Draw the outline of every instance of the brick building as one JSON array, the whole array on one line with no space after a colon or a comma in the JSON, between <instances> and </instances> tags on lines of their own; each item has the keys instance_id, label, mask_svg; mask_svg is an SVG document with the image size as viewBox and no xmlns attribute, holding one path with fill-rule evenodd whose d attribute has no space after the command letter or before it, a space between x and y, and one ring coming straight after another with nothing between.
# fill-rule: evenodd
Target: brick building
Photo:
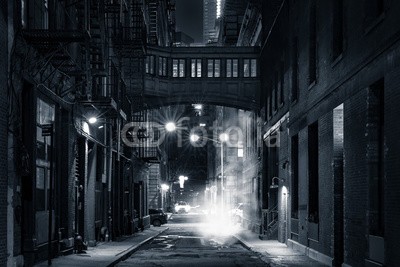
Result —
<instances>
[{"instance_id":1,"label":"brick building","mask_svg":"<svg viewBox=\"0 0 400 267\"><path fill-rule=\"evenodd\" d=\"M9 192L8 181L7 153L8 147L8 136L7 132L8 122L7 116L8 110L7 86L8 64L8 27L9 19L7 15L8 13L8 1L3 1L0 5L0 44L2 48L0 51L0 61L2 66L0 72L0 94L3 96L0 101L0 115L1 119L0 124L0 162L1 160L0 169L0 223L3 227L1 227L0 232L0 265L4 266L7 262L8 244L7 226L8 222L8 202L13 202L8 196Z\"/></svg>"},{"instance_id":2,"label":"brick building","mask_svg":"<svg viewBox=\"0 0 400 267\"><path fill-rule=\"evenodd\" d=\"M241 220L243 226L259 233L262 239L277 239L331 266L397 266L399 262L399 178L398 155L400 150L398 116L400 59L399 20L400 4L395 1L374 0L346 2L342 0L328 1L219 1L227 6L221 20L226 26L218 41L231 47L168 47L173 41L174 7L171 1L105 1L52 1L8 0L0 5L0 58L5 63L0 73L0 89L4 96L0 101L0 265L30 266L47 258L72 252L76 236L81 236L86 245L93 246L100 240L114 240L149 226L148 206L160 206L160 182L174 182L180 162L175 161L176 169L164 167L169 161L168 154L151 144L148 134L153 127L162 106L202 103L215 105L211 119L223 128L238 127L245 133L235 146L223 150L207 147L208 158L194 155L189 161L200 160L209 167L208 175L197 170L198 176L206 176L215 198L225 189L223 203L247 202ZM139 146L126 146L120 133L127 122L135 122L137 132L128 132L139 139ZM222 172L220 157L225 166Z\"/></svg>"},{"instance_id":3,"label":"brick building","mask_svg":"<svg viewBox=\"0 0 400 267\"><path fill-rule=\"evenodd\" d=\"M265 119L265 141L279 133L280 145L276 148L268 148L264 162L265 180L268 185L263 193L275 194L278 201L279 225L278 236L279 240L303 251L312 257L333 266L395 266L400 260L398 256L399 215L394 203L398 201L398 168L394 161L399 149L397 119L398 107L395 103L399 96L398 88L399 56L399 3L386 1L311 1L301 2L291 1L272 1L263 3L263 37L261 57L262 97ZM279 182L279 189L268 187ZM271 208L272 202L266 206Z\"/></svg>"}]
</instances>

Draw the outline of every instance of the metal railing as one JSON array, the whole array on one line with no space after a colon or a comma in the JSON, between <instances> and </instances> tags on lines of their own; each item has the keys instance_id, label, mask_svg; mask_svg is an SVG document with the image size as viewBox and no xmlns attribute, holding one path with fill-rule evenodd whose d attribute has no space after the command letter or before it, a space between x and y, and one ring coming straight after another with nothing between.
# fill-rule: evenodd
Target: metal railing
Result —
<instances>
[{"instance_id":1,"label":"metal railing","mask_svg":"<svg viewBox=\"0 0 400 267\"><path fill-rule=\"evenodd\" d=\"M274 207L267 209L263 209L262 212L262 234L268 237L268 238L277 230L278 222L278 207L276 204Z\"/></svg>"}]
</instances>

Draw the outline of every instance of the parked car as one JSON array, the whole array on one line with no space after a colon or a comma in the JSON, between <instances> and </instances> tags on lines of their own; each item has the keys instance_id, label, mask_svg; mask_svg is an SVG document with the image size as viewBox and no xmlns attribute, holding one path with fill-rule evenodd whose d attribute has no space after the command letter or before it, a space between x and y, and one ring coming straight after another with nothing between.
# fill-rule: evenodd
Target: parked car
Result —
<instances>
[{"instance_id":1,"label":"parked car","mask_svg":"<svg viewBox=\"0 0 400 267\"><path fill-rule=\"evenodd\" d=\"M175 208L174 208L176 213L187 213L189 212L191 208L189 204L188 204L184 201L179 201L179 202L175 204Z\"/></svg>"},{"instance_id":2,"label":"parked car","mask_svg":"<svg viewBox=\"0 0 400 267\"><path fill-rule=\"evenodd\" d=\"M163 224L167 223L168 220L167 215L162 210L158 209L149 209L150 221L150 222L153 226L158 227L162 225Z\"/></svg>"}]
</instances>

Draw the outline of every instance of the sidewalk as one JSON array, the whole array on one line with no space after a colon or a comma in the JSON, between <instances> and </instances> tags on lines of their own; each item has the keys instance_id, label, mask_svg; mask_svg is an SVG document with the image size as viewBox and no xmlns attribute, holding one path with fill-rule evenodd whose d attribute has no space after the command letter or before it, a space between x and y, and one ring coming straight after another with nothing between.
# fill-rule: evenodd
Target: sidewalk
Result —
<instances>
[{"instance_id":1,"label":"sidewalk","mask_svg":"<svg viewBox=\"0 0 400 267\"><path fill-rule=\"evenodd\" d=\"M241 229L234 237L240 242L247 248L252 251L260 255L262 260L267 263L271 266L296 266L300 267L309 266L324 267L328 266L311 259L302 253L294 250L286 246L286 244L278 242L277 240L260 240L257 234L248 230Z\"/></svg>"},{"instance_id":2,"label":"sidewalk","mask_svg":"<svg viewBox=\"0 0 400 267\"><path fill-rule=\"evenodd\" d=\"M169 229L170 228L164 226L156 227L151 226L150 228L143 231L144 232L139 232L121 241L115 242L104 242L100 243L95 247L89 247L85 254L73 254L52 259L52 266L62 267L66 266L83 267L104 267L113 266L119 262L127 258L141 246ZM48 266L46 261L35 265L35 267L41 267Z\"/></svg>"}]
</instances>

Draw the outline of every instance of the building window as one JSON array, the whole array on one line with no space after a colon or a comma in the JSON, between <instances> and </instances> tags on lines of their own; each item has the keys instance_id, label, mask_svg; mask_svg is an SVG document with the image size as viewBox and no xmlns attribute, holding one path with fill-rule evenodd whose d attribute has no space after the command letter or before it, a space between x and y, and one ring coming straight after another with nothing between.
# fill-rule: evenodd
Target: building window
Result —
<instances>
[{"instance_id":1,"label":"building window","mask_svg":"<svg viewBox=\"0 0 400 267\"><path fill-rule=\"evenodd\" d=\"M173 59L173 77L185 77L185 59Z\"/></svg>"},{"instance_id":2,"label":"building window","mask_svg":"<svg viewBox=\"0 0 400 267\"><path fill-rule=\"evenodd\" d=\"M318 122L315 122L308 127L308 155L309 187L308 185L309 193L309 199L308 220L314 223L318 223L319 219L319 149L318 126Z\"/></svg>"},{"instance_id":3,"label":"building window","mask_svg":"<svg viewBox=\"0 0 400 267\"><path fill-rule=\"evenodd\" d=\"M273 92L274 100L273 98L274 102L274 111L277 111L278 107L278 97L279 77L278 72L275 72L274 77Z\"/></svg>"},{"instance_id":4,"label":"building window","mask_svg":"<svg viewBox=\"0 0 400 267\"><path fill-rule=\"evenodd\" d=\"M385 180L384 161L384 151L385 147L384 138L384 80L382 79L369 87L367 103L368 104L367 123L366 127L368 142L367 150L368 174L369 200L369 205L368 209L369 217L369 234L377 236L384 236L384 228L385 224L384 215Z\"/></svg>"},{"instance_id":5,"label":"building window","mask_svg":"<svg viewBox=\"0 0 400 267\"><path fill-rule=\"evenodd\" d=\"M163 77L167 76L167 58L163 57L159 57L159 63L158 67L159 71L159 76L165 76Z\"/></svg>"},{"instance_id":6,"label":"building window","mask_svg":"<svg viewBox=\"0 0 400 267\"><path fill-rule=\"evenodd\" d=\"M292 48L292 77L291 96L291 101L293 102L297 101L298 97L298 89L299 91L298 82L298 39L296 36L293 41Z\"/></svg>"},{"instance_id":7,"label":"building window","mask_svg":"<svg viewBox=\"0 0 400 267\"><path fill-rule=\"evenodd\" d=\"M317 26L316 5L316 0L311 0L310 3L309 27L309 67L308 65L309 70L309 74L308 81L309 85L314 85L312 84L316 83L317 77Z\"/></svg>"},{"instance_id":8,"label":"building window","mask_svg":"<svg viewBox=\"0 0 400 267\"><path fill-rule=\"evenodd\" d=\"M200 59L192 59L191 62L191 77L195 77L200 78L202 75L202 60Z\"/></svg>"},{"instance_id":9,"label":"building window","mask_svg":"<svg viewBox=\"0 0 400 267\"><path fill-rule=\"evenodd\" d=\"M36 195L35 207L37 211L44 211L48 209L49 185L51 175L50 174L50 156L52 147L51 146L51 136L42 137L42 125L47 124L54 122L55 114L55 107L38 98L37 100L36 121L36 127L37 131L36 138Z\"/></svg>"},{"instance_id":10,"label":"building window","mask_svg":"<svg viewBox=\"0 0 400 267\"><path fill-rule=\"evenodd\" d=\"M208 59L208 65L207 63L208 69L208 77L214 77L216 78L220 77L220 62L222 62L218 59Z\"/></svg>"},{"instance_id":11,"label":"building window","mask_svg":"<svg viewBox=\"0 0 400 267\"><path fill-rule=\"evenodd\" d=\"M234 78L238 77L238 59L227 59L226 64L226 77L229 78L233 77Z\"/></svg>"},{"instance_id":12,"label":"building window","mask_svg":"<svg viewBox=\"0 0 400 267\"><path fill-rule=\"evenodd\" d=\"M155 69L155 57L151 55L152 56L146 56L146 62L145 67L147 75L148 74L154 75Z\"/></svg>"},{"instance_id":13,"label":"building window","mask_svg":"<svg viewBox=\"0 0 400 267\"><path fill-rule=\"evenodd\" d=\"M21 15L27 14L27 18L29 15L29 23L28 27L31 29L49 29L49 11L48 0L36 0L34 1L23 1L21 4L22 11L25 12ZM25 25L21 25L26 27L26 22L25 20ZM29 5L29 8L26 6Z\"/></svg>"},{"instance_id":14,"label":"building window","mask_svg":"<svg viewBox=\"0 0 400 267\"><path fill-rule=\"evenodd\" d=\"M279 77L279 89L280 95L280 105L284 105L284 97L285 99L284 88L285 84L284 83L284 64L282 61L281 63Z\"/></svg>"},{"instance_id":15,"label":"building window","mask_svg":"<svg viewBox=\"0 0 400 267\"><path fill-rule=\"evenodd\" d=\"M273 92L272 87L273 83L271 81L270 84L268 92L268 112L269 116L268 116L269 118L272 117L272 109L273 111L272 104Z\"/></svg>"},{"instance_id":16,"label":"building window","mask_svg":"<svg viewBox=\"0 0 400 267\"><path fill-rule=\"evenodd\" d=\"M243 72L244 70L243 76L246 77L257 77L257 60L255 59L244 59L243 66Z\"/></svg>"},{"instance_id":17,"label":"building window","mask_svg":"<svg viewBox=\"0 0 400 267\"><path fill-rule=\"evenodd\" d=\"M294 218L298 219L298 184L299 180L298 163L299 158L298 157L299 150L298 149L298 135L296 135L291 138L291 154L292 162L291 166L292 178L292 185L291 183L292 190L292 194L291 213L291 217Z\"/></svg>"},{"instance_id":18,"label":"building window","mask_svg":"<svg viewBox=\"0 0 400 267\"><path fill-rule=\"evenodd\" d=\"M344 20L343 15L344 17L343 8L343 0L337 0L333 1L333 23L332 28L333 26L332 32L333 36L332 37L333 60L334 60L339 57L342 53L344 48Z\"/></svg>"}]
</instances>

